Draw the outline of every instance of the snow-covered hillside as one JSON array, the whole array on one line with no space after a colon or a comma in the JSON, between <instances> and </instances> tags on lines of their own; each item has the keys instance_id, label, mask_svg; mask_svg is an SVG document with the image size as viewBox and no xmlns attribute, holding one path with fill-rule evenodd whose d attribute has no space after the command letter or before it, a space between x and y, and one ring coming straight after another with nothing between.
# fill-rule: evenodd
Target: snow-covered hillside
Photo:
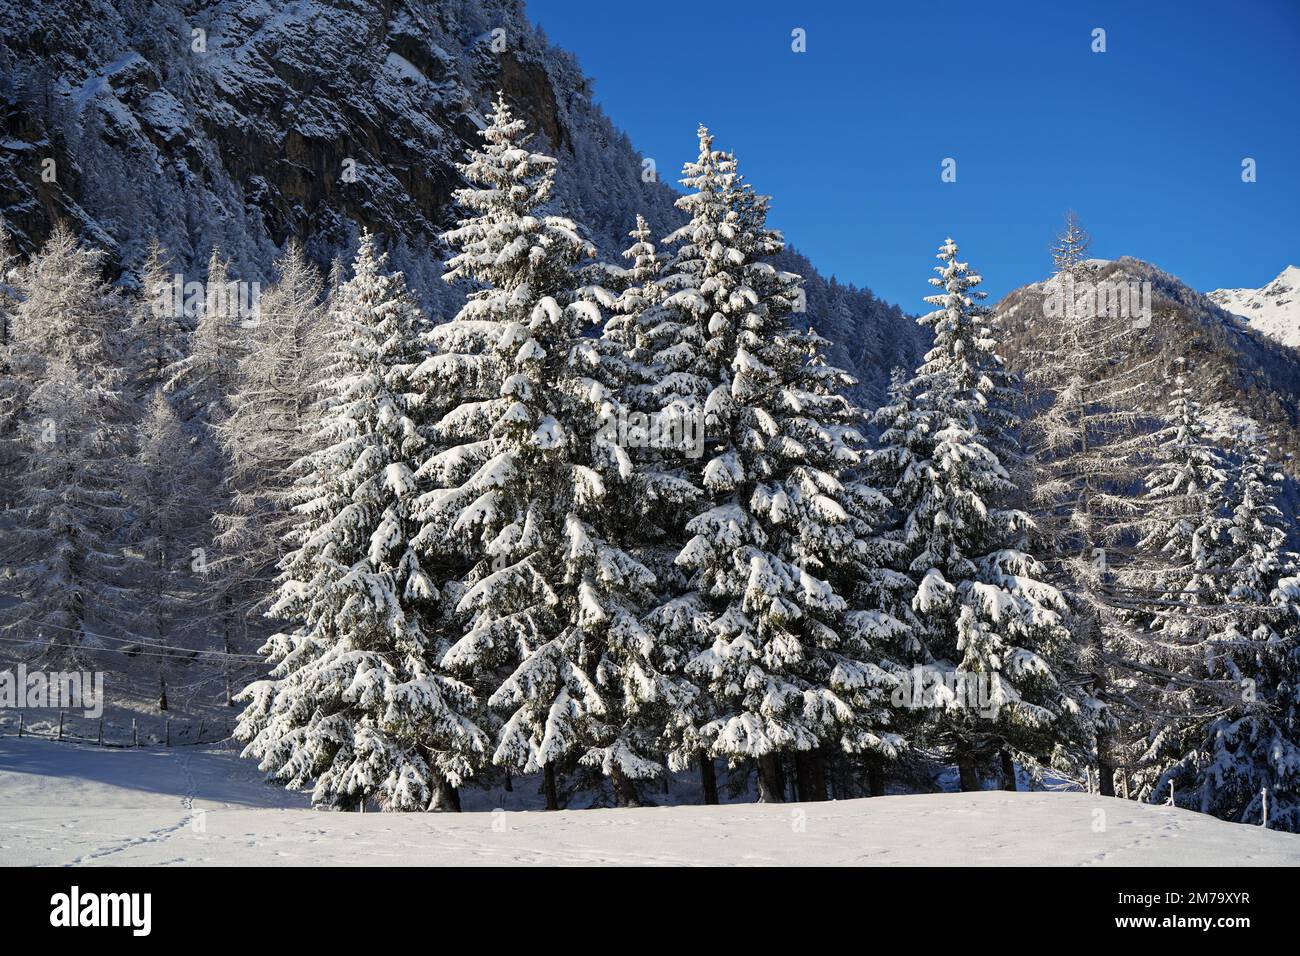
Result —
<instances>
[{"instance_id":1,"label":"snow-covered hillside","mask_svg":"<svg viewBox=\"0 0 1300 956\"><path fill-rule=\"evenodd\" d=\"M1300 361L1295 350L1281 345L1281 338L1252 319L1248 322L1233 321L1232 310L1218 298L1222 292L1203 294L1152 263L1124 255L1114 260L1089 259L1090 280L1099 286L1109 283L1131 290L1149 289L1150 325L1137 324L1129 341L1135 353L1151 360L1143 374L1149 381L1150 412L1163 410L1164 386L1171 364L1181 356L1191 358L1190 376L1201 400L1208 405L1232 404L1274 432L1281 460L1300 455L1295 424L1300 420ZM1025 373L1042 342L1037 341L1049 291L1045 281L1015 289L995 306L1004 341L1003 348L1012 367ZM1289 274L1295 287L1300 271L1290 268L1266 288L1281 285ZM1269 298L1275 311L1287 297L1279 293ZM1300 318L1299 311L1293 313L1293 327ZM1251 296L1263 291L1243 290ZM1290 308L1300 307L1300 302L1292 301Z\"/></svg>"},{"instance_id":2,"label":"snow-covered hillside","mask_svg":"<svg viewBox=\"0 0 1300 956\"><path fill-rule=\"evenodd\" d=\"M1288 346L1300 349L1300 267L1289 265L1274 279L1260 289L1218 289L1207 294L1209 298L1228 311L1245 319L1252 328Z\"/></svg>"},{"instance_id":3,"label":"snow-covered hillside","mask_svg":"<svg viewBox=\"0 0 1300 956\"><path fill-rule=\"evenodd\" d=\"M176 865L183 864L296 865L700 864L748 865L1300 865L1300 836L1229 823L1201 814L1078 793L981 793L898 796L813 804L717 806L541 812L491 810L458 814L342 814L306 810L306 798L262 784L250 763L218 750L113 750L27 739L0 739L0 861L6 864Z\"/></svg>"}]
</instances>

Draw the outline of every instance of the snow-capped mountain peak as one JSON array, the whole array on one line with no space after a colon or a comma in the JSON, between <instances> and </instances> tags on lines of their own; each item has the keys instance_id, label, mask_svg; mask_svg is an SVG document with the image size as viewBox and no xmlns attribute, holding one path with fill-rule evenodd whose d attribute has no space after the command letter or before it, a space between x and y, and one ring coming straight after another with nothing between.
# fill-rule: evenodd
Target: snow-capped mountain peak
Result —
<instances>
[{"instance_id":1,"label":"snow-capped mountain peak","mask_svg":"<svg viewBox=\"0 0 1300 956\"><path fill-rule=\"evenodd\" d=\"M1300 267L1288 265L1277 277L1260 289L1218 289L1207 294L1210 299L1228 311L1243 318L1252 328L1290 347L1300 348Z\"/></svg>"}]
</instances>

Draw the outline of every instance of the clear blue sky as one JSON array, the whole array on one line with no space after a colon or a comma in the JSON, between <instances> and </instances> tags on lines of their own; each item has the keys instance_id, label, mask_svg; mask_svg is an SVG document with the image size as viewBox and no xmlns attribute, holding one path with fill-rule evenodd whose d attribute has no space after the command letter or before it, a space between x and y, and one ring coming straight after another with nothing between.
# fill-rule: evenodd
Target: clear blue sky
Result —
<instances>
[{"instance_id":1,"label":"clear blue sky","mask_svg":"<svg viewBox=\"0 0 1300 956\"><path fill-rule=\"evenodd\" d=\"M824 272L865 286L910 311L921 310L934 249L950 232L996 296L1043 276L1050 263L1047 249L1065 211L1073 207L1094 238L1094 256L1146 258L1197 288L1260 286L1300 258L1300 0L1071 3L938 0L891 2L728 0L526 0L529 15L594 78L596 99L646 156L655 158L662 179L676 183L682 161L694 155L696 124L710 125L720 146L734 150L751 184L774 197L772 222ZM957 159L957 182L940 182L941 161ZM1244 157L1257 160L1257 183L1241 182ZM791 30L806 30L807 53L791 52ZM1106 53L1092 53L1092 29L1106 29Z\"/></svg>"}]
</instances>

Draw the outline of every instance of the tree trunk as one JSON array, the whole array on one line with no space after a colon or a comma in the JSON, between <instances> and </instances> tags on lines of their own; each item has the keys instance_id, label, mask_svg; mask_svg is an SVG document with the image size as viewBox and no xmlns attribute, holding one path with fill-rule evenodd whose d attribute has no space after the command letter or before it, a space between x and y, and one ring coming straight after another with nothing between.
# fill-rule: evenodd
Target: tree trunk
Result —
<instances>
[{"instance_id":1,"label":"tree trunk","mask_svg":"<svg viewBox=\"0 0 1300 956\"><path fill-rule=\"evenodd\" d=\"M871 797L885 796L885 777L883 765L883 758L878 754L870 754L867 759L867 772L869 793Z\"/></svg>"},{"instance_id":2,"label":"tree trunk","mask_svg":"<svg viewBox=\"0 0 1300 956\"><path fill-rule=\"evenodd\" d=\"M434 794L429 808L429 812L461 812L461 806L458 789L454 787L444 778L438 777L435 786Z\"/></svg>"},{"instance_id":3,"label":"tree trunk","mask_svg":"<svg viewBox=\"0 0 1300 956\"><path fill-rule=\"evenodd\" d=\"M703 791L704 805L715 805L719 804L716 774L713 758L704 751L700 751L698 755Z\"/></svg>"},{"instance_id":4,"label":"tree trunk","mask_svg":"<svg viewBox=\"0 0 1300 956\"><path fill-rule=\"evenodd\" d=\"M1114 782L1114 768L1109 758L1110 746L1109 734L1104 729L1096 735L1095 741L1097 756L1098 787L1100 795L1115 797ZM1100 622L1094 614L1091 624L1089 642L1096 656L1096 669L1094 673L1094 694L1104 702L1106 696L1107 680L1104 661L1104 636ZM1103 572L1103 588L1108 582L1107 575Z\"/></svg>"},{"instance_id":5,"label":"tree trunk","mask_svg":"<svg viewBox=\"0 0 1300 956\"><path fill-rule=\"evenodd\" d=\"M962 792L974 792L980 789L978 776L973 759L968 754L960 754L957 759L960 788Z\"/></svg>"},{"instance_id":6,"label":"tree trunk","mask_svg":"<svg viewBox=\"0 0 1300 956\"><path fill-rule=\"evenodd\" d=\"M229 595L223 594L220 604L221 609L219 613L222 621L223 649L225 656L223 664L224 671L226 706L235 707L232 690L232 680L230 658L233 653L231 638L231 628L229 611L230 605Z\"/></svg>"},{"instance_id":7,"label":"tree trunk","mask_svg":"<svg viewBox=\"0 0 1300 956\"><path fill-rule=\"evenodd\" d=\"M1103 755L1103 747L1108 745L1108 739L1098 736L1098 785L1100 795L1114 797L1115 793L1114 782L1114 768Z\"/></svg>"},{"instance_id":8,"label":"tree trunk","mask_svg":"<svg viewBox=\"0 0 1300 956\"><path fill-rule=\"evenodd\" d=\"M618 807L640 807L641 804L634 781L630 779L617 767L612 767L610 777Z\"/></svg>"},{"instance_id":9,"label":"tree trunk","mask_svg":"<svg viewBox=\"0 0 1300 956\"><path fill-rule=\"evenodd\" d=\"M811 765L811 757L805 752L797 752L794 757L796 794L797 802L810 802L814 799L813 790Z\"/></svg>"},{"instance_id":10,"label":"tree trunk","mask_svg":"<svg viewBox=\"0 0 1300 956\"><path fill-rule=\"evenodd\" d=\"M545 810L554 811L559 810L555 771L553 764L549 763L544 766L544 787L546 802Z\"/></svg>"},{"instance_id":11,"label":"tree trunk","mask_svg":"<svg viewBox=\"0 0 1300 956\"><path fill-rule=\"evenodd\" d=\"M810 770L812 790L811 800L816 801L825 801L827 797L827 762L825 757L821 752L810 754Z\"/></svg>"},{"instance_id":12,"label":"tree trunk","mask_svg":"<svg viewBox=\"0 0 1300 956\"><path fill-rule=\"evenodd\" d=\"M778 757L773 754L766 754L757 759L758 768L759 802L766 803L784 803L783 784L781 778L781 771Z\"/></svg>"},{"instance_id":13,"label":"tree trunk","mask_svg":"<svg viewBox=\"0 0 1300 956\"><path fill-rule=\"evenodd\" d=\"M168 711L168 705L165 678L160 669L159 675L160 689L159 703L158 706L160 711Z\"/></svg>"},{"instance_id":14,"label":"tree trunk","mask_svg":"<svg viewBox=\"0 0 1300 956\"><path fill-rule=\"evenodd\" d=\"M1000 752L1000 758L1002 777L1003 778L1002 789L1013 792L1018 790L1016 772L1013 759L1010 751L1003 748Z\"/></svg>"}]
</instances>

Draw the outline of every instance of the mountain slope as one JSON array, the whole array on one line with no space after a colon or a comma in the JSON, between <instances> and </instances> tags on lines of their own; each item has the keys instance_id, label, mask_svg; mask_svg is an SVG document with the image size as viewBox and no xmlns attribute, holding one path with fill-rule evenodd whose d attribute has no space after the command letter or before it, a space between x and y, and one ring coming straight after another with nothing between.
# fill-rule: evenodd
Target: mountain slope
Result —
<instances>
[{"instance_id":1,"label":"mountain slope","mask_svg":"<svg viewBox=\"0 0 1300 956\"><path fill-rule=\"evenodd\" d=\"M1165 378L1177 358L1187 359L1192 385L1206 404L1229 403L1273 431L1275 442L1293 475L1300 463L1300 354L1236 319L1208 297L1150 263L1128 256L1111 261L1091 260L1090 280L1094 283L1149 283L1152 322L1145 328L1140 322L1134 327L1133 347L1156 359L1151 373L1147 409L1161 413L1165 399ZM1009 292L994 308L1003 331L1008 362L1022 371L1033 359L1035 340L1035 317L1044 315L1047 291L1043 282Z\"/></svg>"},{"instance_id":2,"label":"mountain slope","mask_svg":"<svg viewBox=\"0 0 1300 956\"><path fill-rule=\"evenodd\" d=\"M107 248L122 268L138 268L150 236L157 235L190 277L198 277L215 242L234 260L233 278L264 280L277 249L292 235L323 265L349 254L363 225L388 237L395 265L405 271L435 319L454 313L462 293L437 281L444 252L436 236L453 221L456 165L475 136L492 93L500 87L560 160L556 205L586 226L605 257L616 258L639 211L662 236L683 221L666 184L642 181L641 156L592 101L591 84L570 55L552 46L528 21L521 0L407 0L379 5L343 0L307 0L285 5L256 0L192 3L179 0L70 0L49 6L0 0L0 210L16 229L18 246L29 253L61 216L82 235ZM864 379L864 398L877 399L893 364L914 365L923 339L909 318L865 291L824 281L798 253L787 252L778 265L807 275L809 316L835 347L832 359Z\"/></svg>"},{"instance_id":3,"label":"mountain slope","mask_svg":"<svg viewBox=\"0 0 1300 956\"><path fill-rule=\"evenodd\" d=\"M1208 293L1206 297L1227 311L1244 319L1250 327L1285 345L1300 349L1300 267L1291 265L1285 268L1277 277L1260 289L1219 289Z\"/></svg>"}]
</instances>

